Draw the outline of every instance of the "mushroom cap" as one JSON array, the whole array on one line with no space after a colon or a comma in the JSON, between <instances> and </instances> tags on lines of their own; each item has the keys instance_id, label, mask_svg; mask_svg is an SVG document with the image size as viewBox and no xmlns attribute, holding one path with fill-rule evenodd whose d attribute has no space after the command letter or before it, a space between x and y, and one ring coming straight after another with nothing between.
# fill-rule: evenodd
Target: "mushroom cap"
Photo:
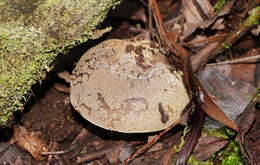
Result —
<instances>
[{"instance_id":1,"label":"mushroom cap","mask_svg":"<svg viewBox=\"0 0 260 165\"><path fill-rule=\"evenodd\" d=\"M103 128L110 130L127 133L138 133L159 131L168 127L179 119L185 106L189 103L189 98L183 83L181 75L169 62L167 58L157 49L155 44L146 40L136 41L112 39L103 42L89 50L82 56L72 74L71 91L70 97L72 105L83 117L92 123Z\"/></svg>"}]
</instances>

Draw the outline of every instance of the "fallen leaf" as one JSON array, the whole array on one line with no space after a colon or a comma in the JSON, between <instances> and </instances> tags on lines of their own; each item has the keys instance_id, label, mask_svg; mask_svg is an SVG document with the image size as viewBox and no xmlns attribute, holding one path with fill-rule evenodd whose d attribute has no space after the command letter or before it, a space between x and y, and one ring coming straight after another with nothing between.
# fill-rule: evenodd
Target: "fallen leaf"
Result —
<instances>
[{"instance_id":1,"label":"fallen leaf","mask_svg":"<svg viewBox=\"0 0 260 165\"><path fill-rule=\"evenodd\" d=\"M15 126L14 129L14 134L12 139L11 142L14 143L18 144L21 147L26 150L37 160L42 160L41 153L47 151L46 147L45 147L46 145L40 136L41 134L37 132L33 132L29 131L24 127L20 126Z\"/></svg>"},{"instance_id":2,"label":"fallen leaf","mask_svg":"<svg viewBox=\"0 0 260 165\"><path fill-rule=\"evenodd\" d=\"M176 159L176 165L185 165L189 157L196 145L200 136L201 136L201 132L204 119L204 112L196 107L197 108L191 118L191 128L187 135L187 136L185 139L185 143L184 145L179 152Z\"/></svg>"},{"instance_id":3,"label":"fallen leaf","mask_svg":"<svg viewBox=\"0 0 260 165\"><path fill-rule=\"evenodd\" d=\"M245 62L240 64L230 65L232 68L232 77L238 80L242 80L247 81L253 83L254 83L256 78L255 75L257 65L260 65L256 63L259 61L256 59L251 59L253 60L248 60ZM239 58L248 57L252 57L260 54L260 48L255 48L257 49L251 49L245 53L245 55L239 57Z\"/></svg>"},{"instance_id":4,"label":"fallen leaf","mask_svg":"<svg viewBox=\"0 0 260 165\"><path fill-rule=\"evenodd\" d=\"M201 161L207 160L210 156L224 147L229 141L226 139L217 137L205 136L200 138L196 148L195 148L194 152L197 158Z\"/></svg>"},{"instance_id":5,"label":"fallen leaf","mask_svg":"<svg viewBox=\"0 0 260 165\"><path fill-rule=\"evenodd\" d=\"M19 146L11 144L7 142L0 142L0 164L3 165L9 164L14 165L23 165L22 163L18 164L17 162L21 160L23 161L21 162L26 162L26 165L30 165L34 164L33 162L33 158L31 157L29 153L21 149Z\"/></svg>"},{"instance_id":6,"label":"fallen leaf","mask_svg":"<svg viewBox=\"0 0 260 165\"><path fill-rule=\"evenodd\" d=\"M184 0L182 1L183 9L183 14L185 18L186 21L183 26L184 26L183 37L181 38L186 38L192 34L195 30L199 28L204 29L208 28L209 26L213 24L217 21L216 25L212 27L215 28L220 28L218 29L224 28L221 26L224 26L221 21L222 20L218 21L219 17L228 14L233 6L234 1L229 1L225 4L223 8L219 13L215 13L209 1L194 1ZM208 11L205 13L203 12ZM204 7L207 6L206 8Z\"/></svg>"},{"instance_id":7,"label":"fallen leaf","mask_svg":"<svg viewBox=\"0 0 260 165\"><path fill-rule=\"evenodd\" d=\"M229 118L233 120L236 120L239 115L244 111L244 109L249 102L249 97L253 94L254 90L254 88L252 84L244 81L232 79L232 69L230 66L224 65L223 66L219 66L207 68L204 70L200 76L200 79L205 89L209 95L211 100L216 103L216 104L228 117Z\"/></svg>"},{"instance_id":8,"label":"fallen leaf","mask_svg":"<svg viewBox=\"0 0 260 165\"><path fill-rule=\"evenodd\" d=\"M256 165L260 163L259 154L260 149L259 145L260 131L260 113L258 109L257 111L257 105L260 101L260 97L257 97L257 95L255 95L255 99L252 99L245 109L244 113L241 116L240 120L239 125L241 129L239 132L238 139L242 153L246 157L249 164Z\"/></svg>"},{"instance_id":9,"label":"fallen leaf","mask_svg":"<svg viewBox=\"0 0 260 165\"><path fill-rule=\"evenodd\" d=\"M201 89L202 94L200 95L202 102L203 100L202 107L202 108L207 115L223 124L237 131L239 130L237 124L228 117L226 115L212 100L202 85L198 79L198 85Z\"/></svg>"}]
</instances>

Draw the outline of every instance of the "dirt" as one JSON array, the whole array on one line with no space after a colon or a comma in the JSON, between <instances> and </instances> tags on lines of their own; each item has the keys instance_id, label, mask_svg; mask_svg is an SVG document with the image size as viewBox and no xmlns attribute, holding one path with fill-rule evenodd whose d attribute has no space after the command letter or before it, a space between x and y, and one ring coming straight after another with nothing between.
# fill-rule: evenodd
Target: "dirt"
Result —
<instances>
[{"instance_id":1,"label":"dirt","mask_svg":"<svg viewBox=\"0 0 260 165\"><path fill-rule=\"evenodd\" d=\"M3 150L0 155L0 162L22 162L26 164L76 164L81 160L88 159L88 157L95 157L90 159L91 164L117 164L120 162L118 153L114 153L122 143L121 151L124 151L127 156L129 156L141 146L147 142L148 137L155 134L139 134L135 135L118 133L104 130L91 124L82 118L71 106L69 100L69 94L62 93L54 88L53 85L48 84L47 86L52 86L48 89L44 89L43 96L34 100L32 105L22 115L21 120L14 126L23 127L24 130L14 129L14 134L18 134L27 137L21 141L16 139L14 141L14 136L22 137L14 135L11 140L13 144L5 143L0 143L0 145ZM152 148L153 149L142 157L137 159L131 164L157 165L167 150L169 150L172 145L178 142L182 132L175 131L168 132L167 136L170 138L164 138ZM36 158L27 153L33 148L24 148L24 146L18 147L20 143L32 143L36 136L44 145L47 152L54 152L51 154L45 154L41 155L41 159ZM108 147L112 149L101 156L97 153L106 151ZM39 148L42 144L35 142L33 144ZM82 130L87 132L81 136ZM59 151L66 152L62 154L58 153ZM36 134L33 136L27 136L30 134ZM120 145L117 145L119 141L121 141ZM126 160L126 155L122 157ZM84 162L81 164L89 164ZM9 157L4 156L9 154ZM87 153L91 154L86 156ZM46 84L42 84L43 87Z\"/></svg>"}]
</instances>

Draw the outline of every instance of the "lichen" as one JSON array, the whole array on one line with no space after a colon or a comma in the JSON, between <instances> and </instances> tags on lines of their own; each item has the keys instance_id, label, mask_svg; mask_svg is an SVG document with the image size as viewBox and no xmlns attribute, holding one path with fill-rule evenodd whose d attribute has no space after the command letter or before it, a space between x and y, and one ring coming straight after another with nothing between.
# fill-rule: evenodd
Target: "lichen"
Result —
<instances>
[{"instance_id":1,"label":"lichen","mask_svg":"<svg viewBox=\"0 0 260 165\"><path fill-rule=\"evenodd\" d=\"M16 0L12 1L2 0L0 2L0 126L6 124L10 116L14 111L23 109L23 105L28 98L31 92L31 86L45 77L46 73L50 71L55 61L56 56L60 53L91 38L95 37L92 32L95 28L105 17L109 9L120 3L120 0L76 0L78 1L70 0Z\"/></svg>"}]
</instances>

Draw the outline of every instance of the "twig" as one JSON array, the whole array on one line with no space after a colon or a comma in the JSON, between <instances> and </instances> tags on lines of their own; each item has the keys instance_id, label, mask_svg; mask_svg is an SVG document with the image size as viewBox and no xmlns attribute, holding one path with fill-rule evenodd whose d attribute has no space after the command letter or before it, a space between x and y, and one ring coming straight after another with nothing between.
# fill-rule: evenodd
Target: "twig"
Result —
<instances>
[{"instance_id":1,"label":"twig","mask_svg":"<svg viewBox=\"0 0 260 165\"><path fill-rule=\"evenodd\" d=\"M146 7L148 7L147 3L146 3L142 0L139 1Z\"/></svg>"},{"instance_id":2,"label":"twig","mask_svg":"<svg viewBox=\"0 0 260 165\"><path fill-rule=\"evenodd\" d=\"M86 129L84 128L83 128L73 141L69 148L65 150L55 151L43 152L40 154L45 155L58 155L65 154L75 149L78 145L79 141L88 135L88 133Z\"/></svg>"},{"instance_id":3,"label":"twig","mask_svg":"<svg viewBox=\"0 0 260 165\"><path fill-rule=\"evenodd\" d=\"M254 55L256 56L246 57L242 58L233 60L229 60L221 62L219 62L205 65L208 67L211 67L221 65L235 64L246 63L252 60L255 60L260 59L260 55Z\"/></svg>"},{"instance_id":4,"label":"twig","mask_svg":"<svg viewBox=\"0 0 260 165\"><path fill-rule=\"evenodd\" d=\"M88 162L93 160L98 159L102 157L106 154L112 151L117 147L121 145L122 144L115 143L114 144L110 144L95 152L88 153L84 155L77 158L77 163L81 163Z\"/></svg>"},{"instance_id":5,"label":"twig","mask_svg":"<svg viewBox=\"0 0 260 165\"><path fill-rule=\"evenodd\" d=\"M219 34L205 38L197 40L196 40L191 41L183 44L186 46L194 46L196 44L202 44L216 42L220 42L224 40L228 35L229 34L225 33L223 34Z\"/></svg>"},{"instance_id":6,"label":"twig","mask_svg":"<svg viewBox=\"0 0 260 165\"><path fill-rule=\"evenodd\" d=\"M134 154L129 158L124 161L121 165L126 165L137 157L143 153L147 150L153 145L164 135L170 130L182 121L182 118L181 118L178 120L173 124L169 127L164 130L158 135L146 144L141 148L134 153L136 154Z\"/></svg>"},{"instance_id":7,"label":"twig","mask_svg":"<svg viewBox=\"0 0 260 165\"><path fill-rule=\"evenodd\" d=\"M66 150L57 151L43 152L40 154L45 155L59 155L68 153L70 151L76 147L71 147L73 148L70 148Z\"/></svg>"}]
</instances>

